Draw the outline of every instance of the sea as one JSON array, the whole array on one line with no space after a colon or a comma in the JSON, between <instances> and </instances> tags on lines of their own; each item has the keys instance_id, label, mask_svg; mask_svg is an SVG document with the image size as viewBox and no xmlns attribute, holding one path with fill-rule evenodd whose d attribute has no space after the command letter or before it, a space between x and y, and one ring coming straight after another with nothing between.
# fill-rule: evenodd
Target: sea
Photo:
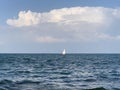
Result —
<instances>
[{"instance_id":1,"label":"sea","mask_svg":"<svg viewBox=\"0 0 120 90\"><path fill-rule=\"evenodd\" d=\"M68 54L64 55L58 54L0 54L0 90L120 90L120 54Z\"/></svg>"}]
</instances>

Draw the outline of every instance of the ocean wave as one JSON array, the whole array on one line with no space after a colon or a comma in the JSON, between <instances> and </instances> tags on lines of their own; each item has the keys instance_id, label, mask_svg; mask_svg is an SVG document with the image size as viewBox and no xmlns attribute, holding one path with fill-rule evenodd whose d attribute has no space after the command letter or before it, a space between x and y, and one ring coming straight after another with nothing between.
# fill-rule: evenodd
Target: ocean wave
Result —
<instances>
[{"instance_id":1,"label":"ocean wave","mask_svg":"<svg viewBox=\"0 0 120 90\"><path fill-rule=\"evenodd\" d=\"M9 90L3 87L0 87L0 90Z\"/></svg>"},{"instance_id":2,"label":"ocean wave","mask_svg":"<svg viewBox=\"0 0 120 90\"><path fill-rule=\"evenodd\" d=\"M33 84L31 83L35 84L38 84L42 82L38 81L32 80L23 79L25 80L15 81L5 79L0 81L0 85L5 85L9 84L7 85L12 84Z\"/></svg>"},{"instance_id":3,"label":"ocean wave","mask_svg":"<svg viewBox=\"0 0 120 90\"><path fill-rule=\"evenodd\" d=\"M42 82L38 81L28 80L23 80L21 81L17 81L16 84L38 84Z\"/></svg>"},{"instance_id":4,"label":"ocean wave","mask_svg":"<svg viewBox=\"0 0 120 90\"><path fill-rule=\"evenodd\" d=\"M0 81L0 85L3 84L12 84L13 82L14 81L10 80L5 79Z\"/></svg>"},{"instance_id":5,"label":"ocean wave","mask_svg":"<svg viewBox=\"0 0 120 90\"><path fill-rule=\"evenodd\" d=\"M84 81L89 82L95 82L97 80L95 79L91 79L93 78L89 79L85 79Z\"/></svg>"},{"instance_id":6,"label":"ocean wave","mask_svg":"<svg viewBox=\"0 0 120 90\"><path fill-rule=\"evenodd\" d=\"M103 87L98 87L97 88L87 89L84 90L108 90Z\"/></svg>"}]
</instances>

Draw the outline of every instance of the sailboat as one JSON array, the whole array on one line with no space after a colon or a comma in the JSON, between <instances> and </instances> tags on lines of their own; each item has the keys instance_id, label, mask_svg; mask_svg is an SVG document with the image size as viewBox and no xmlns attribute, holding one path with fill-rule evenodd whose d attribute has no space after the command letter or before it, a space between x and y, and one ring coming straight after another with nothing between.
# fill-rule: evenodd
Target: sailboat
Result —
<instances>
[{"instance_id":1,"label":"sailboat","mask_svg":"<svg viewBox=\"0 0 120 90\"><path fill-rule=\"evenodd\" d=\"M64 49L62 53L62 55L65 55L66 54L66 50Z\"/></svg>"}]
</instances>

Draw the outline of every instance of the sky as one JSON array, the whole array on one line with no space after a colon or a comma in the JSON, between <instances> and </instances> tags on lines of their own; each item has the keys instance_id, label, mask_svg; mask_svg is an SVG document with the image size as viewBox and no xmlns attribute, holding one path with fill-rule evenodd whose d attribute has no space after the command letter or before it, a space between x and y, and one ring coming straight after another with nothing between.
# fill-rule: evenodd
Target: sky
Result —
<instances>
[{"instance_id":1,"label":"sky","mask_svg":"<svg viewBox=\"0 0 120 90\"><path fill-rule=\"evenodd\" d=\"M35 0L1 0L0 3L0 53L61 53L64 48L65 48L67 53L120 53L120 0Z\"/></svg>"}]
</instances>

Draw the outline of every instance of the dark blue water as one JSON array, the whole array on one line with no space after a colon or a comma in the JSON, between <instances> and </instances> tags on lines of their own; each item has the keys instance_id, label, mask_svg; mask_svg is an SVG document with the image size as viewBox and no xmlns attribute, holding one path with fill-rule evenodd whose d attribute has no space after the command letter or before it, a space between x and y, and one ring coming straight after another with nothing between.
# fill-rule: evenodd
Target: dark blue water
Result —
<instances>
[{"instance_id":1,"label":"dark blue water","mask_svg":"<svg viewBox=\"0 0 120 90\"><path fill-rule=\"evenodd\" d=\"M118 54L69 54L64 56L57 54L0 54L0 90L120 90L120 55Z\"/></svg>"}]
</instances>

